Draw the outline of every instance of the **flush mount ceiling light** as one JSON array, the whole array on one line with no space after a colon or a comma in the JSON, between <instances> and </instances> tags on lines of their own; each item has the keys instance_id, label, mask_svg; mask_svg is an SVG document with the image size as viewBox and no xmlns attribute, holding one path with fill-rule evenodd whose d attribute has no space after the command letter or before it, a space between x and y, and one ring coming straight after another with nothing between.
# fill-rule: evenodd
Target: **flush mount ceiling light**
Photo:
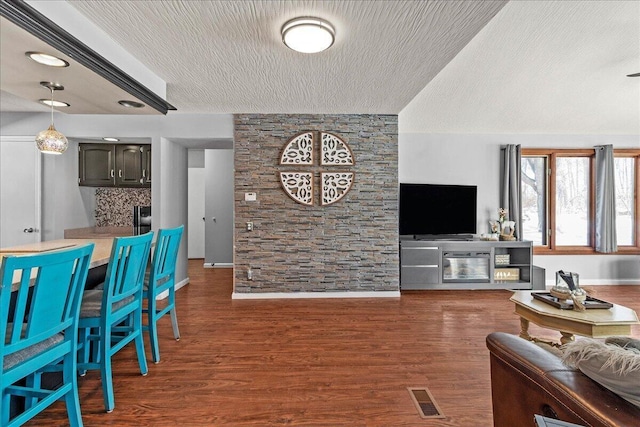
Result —
<instances>
[{"instance_id":1,"label":"flush mount ceiling light","mask_svg":"<svg viewBox=\"0 0 640 427\"><path fill-rule=\"evenodd\" d=\"M102 139L105 141L114 142L118 142L119 140L118 138L112 137L103 137Z\"/></svg>"},{"instance_id":2,"label":"flush mount ceiling light","mask_svg":"<svg viewBox=\"0 0 640 427\"><path fill-rule=\"evenodd\" d=\"M69 63L62 59L52 55L40 52L36 52L30 51L25 53L26 56L35 61L41 64L54 67L68 67Z\"/></svg>"},{"instance_id":3,"label":"flush mount ceiling light","mask_svg":"<svg viewBox=\"0 0 640 427\"><path fill-rule=\"evenodd\" d=\"M59 84L51 82L40 82L40 85L51 90L51 123L48 129L39 132L35 139L37 147L41 152L49 154L62 154L68 148L68 141L66 137L55 129L53 121L53 106L55 102L53 98L54 90L64 90L63 86Z\"/></svg>"},{"instance_id":4,"label":"flush mount ceiling light","mask_svg":"<svg viewBox=\"0 0 640 427\"><path fill-rule=\"evenodd\" d=\"M315 53L323 51L329 48L334 43L335 37L335 31L332 25L323 19L311 17L299 17L291 20L284 24L281 31L283 43L293 50L304 53Z\"/></svg>"},{"instance_id":5,"label":"flush mount ceiling light","mask_svg":"<svg viewBox=\"0 0 640 427\"><path fill-rule=\"evenodd\" d=\"M117 102L123 106L129 108L142 108L146 105L135 101L127 100L121 100Z\"/></svg>"}]
</instances>

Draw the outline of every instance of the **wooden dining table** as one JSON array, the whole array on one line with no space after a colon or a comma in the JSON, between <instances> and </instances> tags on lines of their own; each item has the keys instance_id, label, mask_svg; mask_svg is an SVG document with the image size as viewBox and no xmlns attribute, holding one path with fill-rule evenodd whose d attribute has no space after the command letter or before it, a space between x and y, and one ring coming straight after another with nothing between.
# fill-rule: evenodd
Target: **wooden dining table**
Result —
<instances>
[{"instance_id":1,"label":"wooden dining table","mask_svg":"<svg viewBox=\"0 0 640 427\"><path fill-rule=\"evenodd\" d=\"M0 248L0 262L5 255L22 255L35 254L67 249L92 243L95 244L90 263L90 270L87 282L89 287L104 279L104 274L106 271L106 267L109 262L113 243L113 238L94 238L90 239L61 239L43 242L39 242L11 247ZM12 287L12 291L16 289L19 285L19 280L14 280Z\"/></svg>"}]
</instances>

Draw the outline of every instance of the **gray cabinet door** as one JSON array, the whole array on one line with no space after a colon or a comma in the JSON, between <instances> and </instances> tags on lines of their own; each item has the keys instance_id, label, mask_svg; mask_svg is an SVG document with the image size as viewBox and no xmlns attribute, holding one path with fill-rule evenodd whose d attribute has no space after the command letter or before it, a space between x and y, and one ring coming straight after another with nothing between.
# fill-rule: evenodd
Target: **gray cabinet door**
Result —
<instances>
[{"instance_id":1,"label":"gray cabinet door","mask_svg":"<svg viewBox=\"0 0 640 427\"><path fill-rule=\"evenodd\" d=\"M142 151L140 145L116 145L116 166L117 170L116 175L116 185L121 186L136 187L143 186L142 171Z\"/></svg>"},{"instance_id":2,"label":"gray cabinet door","mask_svg":"<svg viewBox=\"0 0 640 427\"><path fill-rule=\"evenodd\" d=\"M116 173L116 184L120 187L140 187L143 185L142 178L142 151L140 145L116 145L116 168L118 169Z\"/></svg>"},{"instance_id":3,"label":"gray cabinet door","mask_svg":"<svg viewBox=\"0 0 640 427\"><path fill-rule=\"evenodd\" d=\"M83 186L111 187L115 185L115 146L108 144L79 144L79 184Z\"/></svg>"},{"instance_id":4,"label":"gray cabinet door","mask_svg":"<svg viewBox=\"0 0 640 427\"><path fill-rule=\"evenodd\" d=\"M142 168L143 166L142 173L143 183L146 187L151 185L151 166L152 154L151 145L142 145Z\"/></svg>"}]
</instances>

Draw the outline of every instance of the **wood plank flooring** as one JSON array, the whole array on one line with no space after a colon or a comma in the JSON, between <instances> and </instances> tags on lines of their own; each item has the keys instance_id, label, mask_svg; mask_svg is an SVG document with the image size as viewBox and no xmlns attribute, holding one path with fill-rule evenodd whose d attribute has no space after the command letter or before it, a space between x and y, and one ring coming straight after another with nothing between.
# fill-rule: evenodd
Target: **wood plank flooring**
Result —
<instances>
[{"instance_id":1,"label":"wood plank flooring","mask_svg":"<svg viewBox=\"0 0 640 427\"><path fill-rule=\"evenodd\" d=\"M169 318L163 319L160 329L161 362L155 365L150 361L148 377L140 377L133 349L127 348L115 356L113 365L116 408L111 414L105 413L99 375L92 371L80 380L80 398L85 426L272 426L285 425L308 426L492 426L489 360L484 338L492 331L519 332L520 327L507 291L416 291L403 293L398 299L232 300L232 269L203 269L201 260L191 260L189 265L190 284L177 292L178 317L182 339L173 341ZM631 307L640 313L640 286L599 286L588 288L593 296ZM446 417L440 420L422 420L412 402L407 387L428 387ZM37 426L58 426L66 424L66 411L63 403L57 403L28 425ZM531 334L558 340L560 334L531 325ZM633 335L640 338L640 328L634 326ZM147 357L151 359L147 340Z\"/></svg>"}]
</instances>

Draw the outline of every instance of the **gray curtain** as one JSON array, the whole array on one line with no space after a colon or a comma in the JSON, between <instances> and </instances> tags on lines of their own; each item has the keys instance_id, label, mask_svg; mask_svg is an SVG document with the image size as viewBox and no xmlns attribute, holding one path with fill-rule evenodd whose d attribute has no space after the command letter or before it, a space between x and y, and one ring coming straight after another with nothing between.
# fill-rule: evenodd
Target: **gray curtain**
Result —
<instances>
[{"instance_id":1,"label":"gray curtain","mask_svg":"<svg viewBox=\"0 0 640 427\"><path fill-rule=\"evenodd\" d=\"M522 230L521 181L521 146L510 144L505 147L503 151L503 157L501 187L501 207L508 210L508 219L515 222L515 235L518 240L522 240Z\"/></svg>"},{"instance_id":2,"label":"gray curtain","mask_svg":"<svg viewBox=\"0 0 640 427\"><path fill-rule=\"evenodd\" d=\"M595 146L595 210L596 252L609 253L617 251L616 225L615 196L614 158L612 145Z\"/></svg>"}]
</instances>

